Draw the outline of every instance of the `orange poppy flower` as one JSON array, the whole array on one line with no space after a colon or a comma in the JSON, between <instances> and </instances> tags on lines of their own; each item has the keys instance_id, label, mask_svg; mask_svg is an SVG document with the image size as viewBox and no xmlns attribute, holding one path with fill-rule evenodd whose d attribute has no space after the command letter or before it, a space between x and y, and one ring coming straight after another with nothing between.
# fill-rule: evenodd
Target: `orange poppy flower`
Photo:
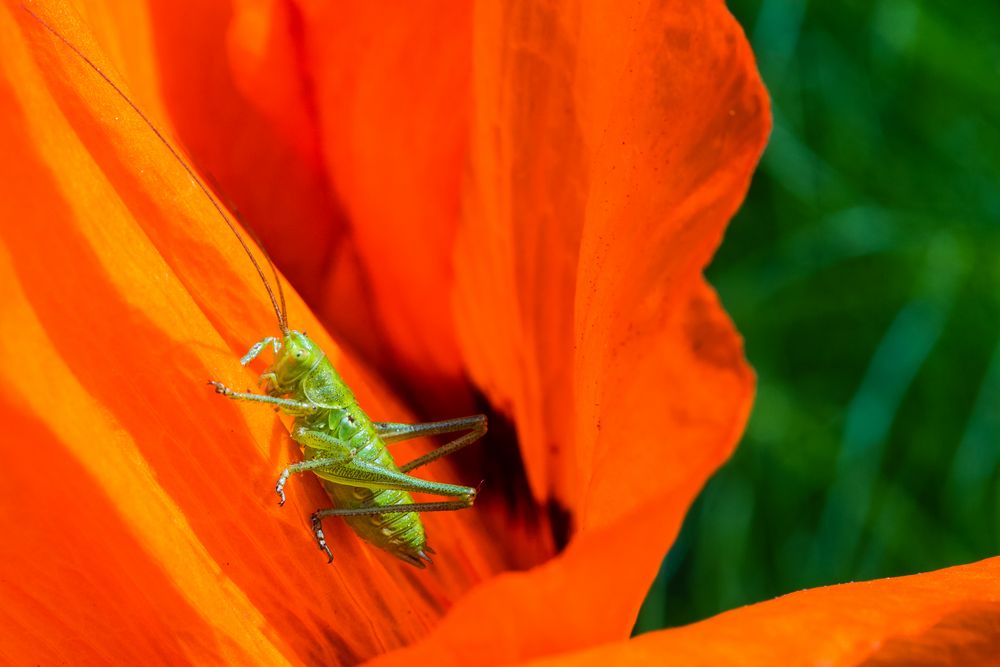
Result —
<instances>
[{"instance_id":1,"label":"orange poppy flower","mask_svg":"<svg viewBox=\"0 0 1000 667\"><path fill-rule=\"evenodd\" d=\"M640 602L693 497L734 446L749 410L753 384L737 335L700 275L745 191L768 130L767 101L747 46L721 0L644 5L633 12L567 3L406 3L387 17L369 5L240 0L224 3L29 2L28 7L119 84L159 126L182 138L195 162L257 228L290 280L337 336L328 337L297 294L288 294L291 325L314 333L374 419L448 418L475 404L469 381L513 421L512 432L483 443L476 457L429 466L428 478L487 483L475 510L425 516L438 563L422 573L359 542L343 524L327 526L337 560L329 567L308 534L308 514L329 503L313 479L294 480L284 509L272 497L275 474L297 456L282 424L266 411L222 400L204 384L210 377L237 386L255 381L236 361L250 343L275 332L273 313L247 257L208 199L138 115L76 54L15 1L0 10L0 189L0 338L5 476L0 491L0 654L9 664L116 663L352 664L376 656L378 664L577 664L857 662L984 660L996 655L1000 560L920 576L807 591L678 629L626 640ZM418 442L395 450L401 461L429 445Z\"/></svg>"}]
</instances>

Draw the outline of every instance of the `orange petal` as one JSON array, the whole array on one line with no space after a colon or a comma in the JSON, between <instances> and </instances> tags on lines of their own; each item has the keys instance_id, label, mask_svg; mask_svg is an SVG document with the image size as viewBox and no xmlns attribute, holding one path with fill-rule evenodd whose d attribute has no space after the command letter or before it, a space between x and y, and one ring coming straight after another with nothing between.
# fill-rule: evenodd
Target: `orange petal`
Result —
<instances>
[{"instance_id":1,"label":"orange petal","mask_svg":"<svg viewBox=\"0 0 1000 667\"><path fill-rule=\"evenodd\" d=\"M105 82L16 3L0 5L0 142L6 154L0 168L0 304L0 409L14 436L4 454L10 475L0 501L5 530L0 576L2 652L14 663L102 660L256 664L353 662L422 637L451 601L502 565L472 512L430 516L427 529L440 556L433 577L419 576L407 566L364 546L343 526L331 525L337 560L331 568L317 551L307 527L309 512L328 503L314 479L300 480L280 510L273 499L274 475L296 455L283 429L270 413L224 401L204 384L210 377L240 387L253 385L254 376L239 367L238 357L252 341L275 331L273 312L245 255L208 200L153 134ZM407 419L406 413L359 364L326 337L295 294L289 294L290 319L316 336L376 419ZM28 5L116 80L123 81L73 12L53 2Z\"/></svg>"},{"instance_id":2,"label":"orange petal","mask_svg":"<svg viewBox=\"0 0 1000 667\"><path fill-rule=\"evenodd\" d=\"M351 247L351 237L331 191L319 148L318 129L301 57L301 40L296 41L296 15L288 4L264 0L247 0L232 4L213 2L106 3L86 2L88 24L113 56L111 61L135 86L132 92L141 107L170 120L172 132L223 197L262 238L273 257L310 304L316 306L327 293L353 316L336 320L337 328L363 347L372 319L370 308L354 285L361 279L360 267ZM337 277L331 278L328 266L336 258Z\"/></svg>"},{"instance_id":3,"label":"orange petal","mask_svg":"<svg viewBox=\"0 0 1000 667\"><path fill-rule=\"evenodd\" d=\"M625 428L625 438L618 443L624 454L619 461L610 456L595 474L594 498L611 491L613 483L635 482L634 494L621 493L589 517L561 555L528 572L505 574L487 581L459 600L425 641L374 662L378 665L498 665L572 650L627 637L643 598L669 545L673 542L688 505L703 483L705 475L729 452L741 428L750 404L753 380L737 361L742 358L739 341L725 320L720 320L716 303L707 289L700 289L670 325L655 354L667 360L676 395L690 401L689 406L675 398L675 409ZM663 470L661 447L642 432L641 426L658 420L664 427L665 438L685 456L675 456L673 462L681 471ZM727 400L714 409L705 409L706 396L722 396ZM698 407L706 410L697 416L684 410ZM650 451L636 449L641 443Z\"/></svg>"},{"instance_id":4,"label":"orange petal","mask_svg":"<svg viewBox=\"0 0 1000 667\"><path fill-rule=\"evenodd\" d=\"M390 9L368 2L302 2L301 7L324 149L333 183L349 217L361 257L369 269L370 297L378 311L378 327L368 334L381 341L388 355L379 366L389 375L407 380L417 402L438 407L458 399L464 388L464 371L457 349L451 311L452 255L459 208L459 187L466 160L471 24L469 3L427 0L398 3Z\"/></svg>"},{"instance_id":5,"label":"orange petal","mask_svg":"<svg viewBox=\"0 0 1000 667\"><path fill-rule=\"evenodd\" d=\"M328 260L344 237L344 225L326 181L325 168L318 150L318 130L310 109L311 101L301 83L302 77L288 47L287 16L275 17L265 35L254 35L245 2L231 9L225 2L151 2L141 25L149 25L150 39L140 57L151 64L165 106L179 137L204 172L209 174L252 227L257 228L277 262L290 271L290 280L315 304L319 299ZM131 30L135 20L114 20L119 31ZM135 3L112 3L121 8Z\"/></svg>"},{"instance_id":6,"label":"orange petal","mask_svg":"<svg viewBox=\"0 0 1000 667\"><path fill-rule=\"evenodd\" d=\"M703 481L726 456L745 419L750 379L739 345L700 276L746 188L769 129L767 102L746 41L721 2L705 1L622 14L589 8L563 13L527 1L499 16L487 2L477 19L475 169L458 255L459 323L467 362L495 402L512 408L536 498L554 498L574 511L581 522L598 524L628 511L656 492L694 476ZM687 509L687 500L661 511L675 518ZM679 436L701 430L704 438Z\"/></svg>"},{"instance_id":7,"label":"orange petal","mask_svg":"<svg viewBox=\"0 0 1000 667\"><path fill-rule=\"evenodd\" d=\"M494 402L512 409L536 499L553 499L571 511L577 531L565 554L535 571L493 579L461 600L426 642L386 659L383 664L482 662L500 664L627 636L641 600L695 493L735 446L749 410L753 381L736 334L700 275L746 189L769 128L767 101L745 39L721 2L706 1L637 11L634 16L585 8L561 13L539 3L518 3L501 14L486 2L476 16L474 167L457 257L458 315L465 359Z\"/></svg>"},{"instance_id":8,"label":"orange petal","mask_svg":"<svg viewBox=\"0 0 1000 667\"><path fill-rule=\"evenodd\" d=\"M747 370L712 297L704 295L700 275L743 196L770 127L767 100L743 34L721 2L708 0L665 6L656 3L625 13L589 6L571 9L524 1L503 10L484 2L475 16L473 168L457 255L457 316L465 360L495 403L513 410L535 498L552 498L597 522L634 506L649 489L692 474L704 479L725 456L744 416ZM673 435L676 424L697 428L700 422L729 422L728 439L715 450L692 449ZM693 368L729 375L724 393L683 393L678 385ZM681 358L694 352L700 363L686 368ZM711 341L693 352L688 342L704 337ZM684 331L704 319L709 331ZM686 502L670 511L685 512Z\"/></svg>"},{"instance_id":9,"label":"orange petal","mask_svg":"<svg viewBox=\"0 0 1000 667\"><path fill-rule=\"evenodd\" d=\"M590 650L529 663L535 667L618 665L622 667L657 664L766 666L788 664L900 666L929 667L933 665L995 665L1000 654L1000 557L919 575L811 589L725 613L705 621L680 628L664 630Z\"/></svg>"},{"instance_id":10,"label":"orange petal","mask_svg":"<svg viewBox=\"0 0 1000 667\"><path fill-rule=\"evenodd\" d=\"M385 356L377 331L379 314L370 296L369 270L364 265L354 235L330 183L327 164L323 158L312 73L307 58L303 18L292 3L269 0L239 0L233 3L232 16L218 25L225 26L230 68L239 91L267 120L277 138L254 136L253 128L247 128L251 150L278 152L277 157L265 153L226 174L247 184L266 205L256 212L253 222L281 267L287 267L289 278L329 327L370 361L376 362ZM202 121L207 144L218 147L216 124L229 125L230 120L217 114ZM203 12L202 2L187 6L167 5L178 14L177 26L181 29L193 13ZM204 42L204 52L211 52L218 34L210 34ZM186 39L177 34L166 36L175 43L184 43Z\"/></svg>"}]
</instances>

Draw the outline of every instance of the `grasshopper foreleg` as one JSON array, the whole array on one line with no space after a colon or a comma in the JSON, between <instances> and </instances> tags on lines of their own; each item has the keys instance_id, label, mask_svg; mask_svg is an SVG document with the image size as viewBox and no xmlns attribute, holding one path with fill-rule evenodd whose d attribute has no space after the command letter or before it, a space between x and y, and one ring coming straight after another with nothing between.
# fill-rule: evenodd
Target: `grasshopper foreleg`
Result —
<instances>
[{"instance_id":1,"label":"grasshopper foreleg","mask_svg":"<svg viewBox=\"0 0 1000 667\"><path fill-rule=\"evenodd\" d=\"M216 392L234 400L246 401L263 403L274 406L283 410L287 413L292 415L313 414L320 408L312 403L245 392L235 392L218 381L209 381L209 384L215 387Z\"/></svg>"},{"instance_id":2,"label":"grasshopper foreleg","mask_svg":"<svg viewBox=\"0 0 1000 667\"><path fill-rule=\"evenodd\" d=\"M244 356L240 359L241 365L246 366L259 355L268 344L272 345L274 353L277 354L281 347L281 342L277 337L269 336L254 344Z\"/></svg>"}]
</instances>

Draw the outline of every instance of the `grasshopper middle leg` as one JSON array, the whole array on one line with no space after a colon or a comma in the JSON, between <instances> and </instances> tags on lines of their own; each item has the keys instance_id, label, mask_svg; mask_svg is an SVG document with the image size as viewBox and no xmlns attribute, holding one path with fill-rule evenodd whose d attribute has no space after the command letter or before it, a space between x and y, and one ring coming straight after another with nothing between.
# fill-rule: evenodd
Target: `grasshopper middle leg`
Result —
<instances>
[{"instance_id":1,"label":"grasshopper middle leg","mask_svg":"<svg viewBox=\"0 0 1000 667\"><path fill-rule=\"evenodd\" d=\"M328 557L328 562L333 562L333 556L327 544L322 527L322 520L329 517L342 516L373 515L391 513L453 511L469 508L474 504L475 489L472 496L464 500L400 504L400 505L365 508L328 508L314 512L311 516L311 525L319 547ZM433 552L430 548L426 546L427 550Z\"/></svg>"},{"instance_id":2,"label":"grasshopper middle leg","mask_svg":"<svg viewBox=\"0 0 1000 667\"><path fill-rule=\"evenodd\" d=\"M396 489L411 492L420 492L458 498L446 501L349 508L330 508L317 511L312 516L312 526L318 545L332 563L333 557L326 542L321 523L323 518L337 516L378 515L392 513L451 511L473 507L477 492L474 488L425 480L386 468L370 461L362 461L355 458L339 467L337 476L323 476L330 481L349 486L357 485L357 480L365 480L364 486L373 490Z\"/></svg>"}]
</instances>

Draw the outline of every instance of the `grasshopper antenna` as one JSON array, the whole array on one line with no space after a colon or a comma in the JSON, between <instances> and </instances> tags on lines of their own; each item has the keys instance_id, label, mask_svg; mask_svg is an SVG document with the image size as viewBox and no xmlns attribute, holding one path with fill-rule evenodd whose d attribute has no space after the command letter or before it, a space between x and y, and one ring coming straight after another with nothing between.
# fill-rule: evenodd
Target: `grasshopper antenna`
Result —
<instances>
[{"instance_id":1,"label":"grasshopper antenna","mask_svg":"<svg viewBox=\"0 0 1000 667\"><path fill-rule=\"evenodd\" d=\"M287 326L287 313L285 297L279 276L274 262L256 232L246 222L242 217L232 201L227 201L228 206L238 221L242 224L245 231L255 242L264 256L270 268L276 284L277 288L281 314L279 320L284 320L285 328L281 331L286 334ZM215 183L217 190L221 190L217 183Z\"/></svg>"},{"instance_id":2,"label":"grasshopper antenna","mask_svg":"<svg viewBox=\"0 0 1000 667\"><path fill-rule=\"evenodd\" d=\"M280 297L280 306L273 289L259 263L251 251L246 241L207 187L164 135L143 112L104 71L52 26L22 3L22 9L73 52L110 86L150 129L159 140L174 157L197 186L205 195L237 239L248 257L265 287L271 302L282 334L288 334L287 315L283 291L277 272L267 253L261 248L267 258L273 272Z\"/></svg>"},{"instance_id":3,"label":"grasshopper antenna","mask_svg":"<svg viewBox=\"0 0 1000 667\"><path fill-rule=\"evenodd\" d=\"M260 239L251 227L244 222L244 228L255 242L263 254L269 265L277 287L280 308L279 325L283 334L288 334L286 301L281 282L275 264Z\"/></svg>"}]
</instances>

